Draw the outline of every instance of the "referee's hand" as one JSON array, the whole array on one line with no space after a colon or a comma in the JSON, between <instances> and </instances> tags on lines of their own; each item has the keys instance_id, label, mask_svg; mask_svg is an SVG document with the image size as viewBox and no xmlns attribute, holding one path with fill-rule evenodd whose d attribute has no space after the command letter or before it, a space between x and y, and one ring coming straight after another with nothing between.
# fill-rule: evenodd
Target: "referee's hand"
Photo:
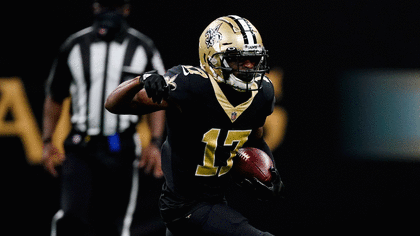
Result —
<instances>
[{"instance_id":1,"label":"referee's hand","mask_svg":"<svg viewBox=\"0 0 420 236\"><path fill-rule=\"evenodd\" d=\"M44 167L52 176L57 177L58 177L58 173L55 167L58 165L62 165L60 164L65 160L65 156L64 154L59 152L59 151L56 147L51 141L50 143L48 143L43 146L43 150L42 163Z\"/></svg>"},{"instance_id":2,"label":"referee's hand","mask_svg":"<svg viewBox=\"0 0 420 236\"><path fill-rule=\"evenodd\" d=\"M152 173L154 177L158 179L163 177L163 173L161 167L161 153L160 148L153 144L150 144L142 150L142 152L138 166L139 168L144 170L144 172L148 175Z\"/></svg>"}]
</instances>

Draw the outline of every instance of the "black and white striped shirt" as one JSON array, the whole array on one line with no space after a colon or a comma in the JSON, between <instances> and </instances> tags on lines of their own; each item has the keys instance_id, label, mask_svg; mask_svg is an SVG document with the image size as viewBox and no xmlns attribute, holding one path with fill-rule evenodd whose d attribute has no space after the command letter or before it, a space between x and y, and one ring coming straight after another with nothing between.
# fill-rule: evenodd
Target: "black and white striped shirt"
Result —
<instances>
[{"instance_id":1,"label":"black and white striped shirt","mask_svg":"<svg viewBox=\"0 0 420 236\"><path fill-rule=\"evenodd\" d=\"M134 115L116 115L109 112L104 108L104 103L107 96L122 82L146 71L156 69L160 74L164 74L165 70L159 53L150 39L134 29L126 26L124 32L110 42L103 41L98 38L92 27L79 31L68 38L61 48L58 56L53 65L48 79L46 93L59 103L71 95L72 107L71 122L74 130L92 135L102 135L107 136L123 132L137 124L138 117Z\"/></svg>"}]
</instances>

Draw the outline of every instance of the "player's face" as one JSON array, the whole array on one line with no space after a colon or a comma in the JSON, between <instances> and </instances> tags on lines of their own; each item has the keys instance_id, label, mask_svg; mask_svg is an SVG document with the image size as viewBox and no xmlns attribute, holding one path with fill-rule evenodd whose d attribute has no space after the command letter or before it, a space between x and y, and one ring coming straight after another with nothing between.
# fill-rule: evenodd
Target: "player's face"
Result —
<instances>
[{"instance_id":1,"label":"player's face","mask_svg":"<svg viewBox=\"0 0 420 236\"><path fill-rule=\"evenodd\" d=\"M237 58L229 60L228 59L228 63L231 68L235 70L247 70L254 69L254 68L257 63L256 58L250 57L239 57L241 58Z\"/></svg>"},{"instance_id":2,"label":"player's face","mask_svg":"<svg viewBox=\"0 0 420 236\"><path fill-rule=\"evenodd\" d=\"M260 61L261 57L251 56L247 57L236 57L229 59L227 59L228 65L232 68L234 72L233 73L234 75L242 80L247 82L251 81L252 78L249 76L245 76L247 75L242 72L248 72L246 71L254 70L259 61Z\"/></svg>"}]
</instances>

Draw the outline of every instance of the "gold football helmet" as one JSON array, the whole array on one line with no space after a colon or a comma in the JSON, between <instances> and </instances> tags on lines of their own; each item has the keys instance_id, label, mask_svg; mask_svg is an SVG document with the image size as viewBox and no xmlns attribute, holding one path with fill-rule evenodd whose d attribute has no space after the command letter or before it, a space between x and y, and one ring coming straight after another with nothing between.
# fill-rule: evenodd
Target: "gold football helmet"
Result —
<instances>
[{"instance_id":1,"label":"gold football helmet","mask_svg":"<svg viewBox=\"0 0 420 236\"><path fill-rule=\"evenodd\" d=\"M264 74L268 72L269 68L267 64L267 60L268 54L263 45L261 37L257 30L247 19L233 15L221 17L210 23L200 36L199 45L200 66L217 81L225 83L230 85L239 91L248 91L260 89ZM253 69L242 70L238 68L241 60L249 60L255 65ZM236 61L238 65L234 70L229 64Z\"/></svg>"}]
</instances>

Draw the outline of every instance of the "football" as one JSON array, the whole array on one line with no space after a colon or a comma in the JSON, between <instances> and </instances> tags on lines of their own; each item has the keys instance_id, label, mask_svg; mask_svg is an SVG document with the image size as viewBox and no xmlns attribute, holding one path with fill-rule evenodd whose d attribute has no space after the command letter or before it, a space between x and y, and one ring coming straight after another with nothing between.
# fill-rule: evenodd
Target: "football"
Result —
<instances>
[{"instance_id":1,"label":"football","mask_svg":"<svg viewBox=\"0 0 420 236\"><path fill-rule=\"evenodd\" d=\"M274 165L270 157L263 151L257 148L248 147L246 148L240 148L237 153L233 160L233 165L232 169L233 173L239 177L250 179L256 178L263 183L269 183L272 179L271 171L270 170Z\"/></svg>"}]
</instances>

